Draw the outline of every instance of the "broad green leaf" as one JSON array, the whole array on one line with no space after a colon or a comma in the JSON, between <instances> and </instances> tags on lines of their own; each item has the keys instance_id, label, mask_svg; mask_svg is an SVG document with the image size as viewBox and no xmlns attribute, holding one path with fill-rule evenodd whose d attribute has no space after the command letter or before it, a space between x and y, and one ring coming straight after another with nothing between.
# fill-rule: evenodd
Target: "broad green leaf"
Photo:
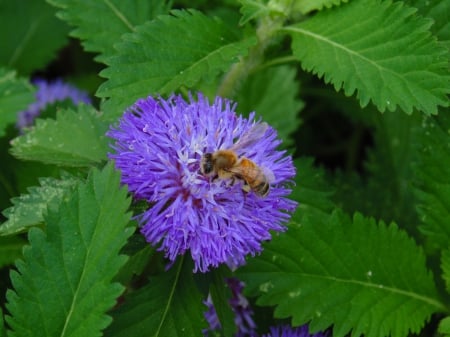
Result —
<instances>
[{"instance_id":1,"label":"broad green leaf","mask_svg":"<svg viewBox=\"0 0 450 337\"><path fill-rule=\"evenodd\" d=\"M108 68L100 73L108 78L107 82L101 85L97 94L101 97L112 97L103 106L104 111L120 113L139 98L144 98L149 95L160 94L169 94L183 86L192 87L202 78L215 76L237 62L239 57L246 54L248 49L254 42L253 38L242 40L223 22L215 18L210 18L197 11L173 11L171 16L159 16L156 20L137 27L135 33L123 35L123 42L117 44L118 55L107 60Z\"/></svg>"},{"instance_id":2,"label":"broad green leaf","mask_svg":"<svg viewBox=\"0 0 450 337\"><path fill-rule=\"evenodd\" d=\"M16 122L17 118L18 112L26 109L28 105L34 101L34 88L25 79L17 78L15 71L9 71L0 67L0 138L5 134L5 130L7 126Z\"/></svg>"},{"instance_id":3,"label":"broad green leaf","mask_svg":"<svg viewBox=\"0 0 450 337\"><path fill-rule=\"evenodd\" d=\"M55 9L43 0L21 1L12 1L4 0L0 2L0 20L2 27L0 34L0 65L17 69L20 74L27 75L34 71L42 68L52 61L58 50L62 48L67 42L68 29L67 25L55 17Z\"/></svg>"},{"instance_id":4,"label":"broad green leaf","mask_svg":"<svg viewBox=\"0 0 450 337\"><path fill-rule=\"evenodd\" d=\"M79 180L66 174L63 179L45 178L39 178L40 186L28 187L28 194L24 194L18 197L11 199L13 206L4 210L2 213L8 220L0 225L0 235L10 235L19 233L25 231L31 227L42 223L46 212L48 208L55 207L60 204L64 197L71 191Z\"/></svg>"},{"instance_id":5,"label":"broad green leaf","mask_svg":"<svg viewBox=\"0 0 450 337\"><path fill-rule=\"evenodd\" d=\"M415 173L415 181L413 182L415 189L415 193L418 200L418 211L420 215L421 224L420 229L426 237L430 246L438 250L447 249L450 241L450 128L450 118L447 111L434 118L425 118L422 123L422 127L417 132L417 138L416 142L418 150L418 158L413 166Z\"/></svg>"},{"instance_id":6,"label":"broad green leaf","mask_svg":"<svg viewBox=\"0 0 450 337\"><path fill-rule=\"evenodd\" d=\"M291 134L296 130L300 123L299 116L299 111L303 108L303 103L298 99L299 84L295 77L296 73L295 69L288 66L280 66L266 69L251 76L244 82L237 95L236 100L238 102L237 111L248 113L254 111L268 123L277 130L279 136L283 141L283 146L287 146L292 145L292 141Z\"/></svg>"},{"instance_id":7,"label":"broad green leaf","mask_svg":"<svg viewBox=\"0 0 450 337\"><path fill-rule=\"evenodd\" d=\"M305 70L311 71L334 85L336 90L343 88L346 95L350 97L356 90L361 106L366 106L371 100L380 111L394 111L397 106L409 114L415 108L429 114L436 114L438 106L449 106L447 95L450 91L448 69L448 50L438 43L429 31L431 21L414 15L415 9L404 6L401 2L370 0L356 0L332 9L323 11L308 20L285 28L292 36L292 46L294 54L299 60Z\"/></svg>"},{"instance_id":8,"label":"broad green leaf","mask_svg":"<svg viewBox=\"0 0 450 337\"><path fill-rule=\"evenodd\" d=\"M201 335L201 329L207 327L202 313L207 307L201 303L203 299L193 280L192 267L182 258L166 272L151 278L148 285L124 297L124 303L113 312L113 324L105 331L105 336L111 336L118 337L123 336L144 337L181 336L196 336Z\"/></svg>"},{"instance_id":9,"label":"broad green leaf","mask_svg":"<svg viewBox=\"0 0 450 337\"><path fill-rule=\"evenodd\" d=\"M167 13L169 9L167 1L160 0L156 1L142 1L136 0L128 1L114 0L108 1L74 0L47 0L53 5L63 9L57 13L58 17L66 21L72 26L77 27L70 33L75 37L80 38L85 49L92 52L101 53L97 60L102 60L106 56L111 56L115 54L114 46L120 39L124 33L130 33L134 31L136 26L154 18L158 15Z\"/></svg>"},{"instance_id":10,"label":"broad green leaf","mask_svg":"<svg viewBox=\"0 0 450 337\"><path fill-rule=\"evenodd\" d=\"M291 225L286 234L277 236L266 246L261 256L251 260L238 273L238 277L242 278L251 293L259 296L257 304L267 306L276 306L275 316L279 318L292 317L292 324L296 326L310 322L310 329L314 331L323 330L333 324L333 336L340 337L351 332L351 336L379 337L384 336L400 337L407 336L409 332L418 333L432 313L445 311L446 307L439 301L431 273L427 271L425 257L421 249L402 231L394 223L388 226L357 214L352 219L340 211L334 211L332 215L304 217L301 225Z\"/></svg>"},{"instance_id":11,"label":"broad green leaf","mask_svg":"<svg viewBox=\"0 0 450 337\"><path fill-rule=\"evenodd\" d=\"M108 123L103 120L101 114L91 107L81 104L76 112L72 110L63 110L57 112L56 120L50 119L38 119L35 126L30 129L30 131L12 141L12 147L11 151L13 155L20 159L38 161L51 164L80 167L93 165L105 160L108 150L108 140L105 134L109 127Z\"/></svg>"},{"instance_id":12,"label":"broad green leaf","mask_svg":"<svg viewBox=\"0 0 450 337\"><path fill-rule=\"evenodd\" d=\"M123 290L122 285L110 282L127 259L118 253L134 230L128 226L131 215L127 212L130 202L125 189L120 187L120 174L113 169L112 165L108 165L103 171L93 170L86 183L80 183L71 197L61 203L58 209L50 209L45 219L46 231L33 227L29 232L29 245L23 251L24 259L16 263L17 271L11 271L11 278L14 290L7 291L7 308L11 316L5 318L13 331L9 336L81 336L100 336L102 331L112 320L105 313L115 305L116 299Z\"/></svg>"},{"instance_id":13,"label":"broad green leaf","mask_svg":"<svg viewBox=\"0 0 450 337\"><path fill-rule=\"evenodd\" d=\"M306 14L314 10L319 10L319 11L325 8L331 8L332 6L336 6L346 2L349 0L297 0L293 2L293 10L298 11L303 14Z\"/></svg>"},{"instance_id":14,"label":"broad green leaf","mask_svg":"<svg viewBox=\"0 0 450 337\"><path fill-rule=\"evenodd\" d=\"M22 256L22 248L26 242L24 239L18 236L12 236L10 237L0 237L0 268L5 266L14 264L15 261Z\"/></svg>"}]
</instances>

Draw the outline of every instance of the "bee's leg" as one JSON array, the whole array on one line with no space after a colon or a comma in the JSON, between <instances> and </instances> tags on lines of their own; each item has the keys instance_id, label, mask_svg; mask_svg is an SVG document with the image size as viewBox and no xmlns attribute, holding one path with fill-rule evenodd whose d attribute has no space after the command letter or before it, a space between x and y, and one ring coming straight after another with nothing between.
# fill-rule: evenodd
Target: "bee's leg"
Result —
<instances>
[{"instance_id":1,"label":"bee's leg","mask_svg":"<svg viewBox=\"0 0 450 337\"><path fill-rule=\"evenodd\" d=\"M242 189L245 193L249 193L251 191L251 187L250 186L247 182L244 181L244 184L242 185Z\"/></svg>"},{"instance_id":2,"label":"bee's leg","mask_svg":"<svg viewBox=\"0 0 450 337\"><path fill-rule=\"evenodd\" d=\"M244 180L244 182L241 187L243 192L244 201L248 200L247 199L247 196L248 194L251 190L251 188L249 184Z\"/></svg>"}]
</instances>

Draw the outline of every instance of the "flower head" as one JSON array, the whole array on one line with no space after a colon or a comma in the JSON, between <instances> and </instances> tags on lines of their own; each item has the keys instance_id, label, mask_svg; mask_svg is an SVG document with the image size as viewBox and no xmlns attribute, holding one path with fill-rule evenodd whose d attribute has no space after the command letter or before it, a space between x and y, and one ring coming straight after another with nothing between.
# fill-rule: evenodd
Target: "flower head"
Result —
<instances>
[{"instance_id":1,"label":"flower head","mask_svg":"<svg viewBox=\"0 0 450 337\"><path fill-rule=\"evenodd\" d=\"M70 84L65 83L60 79L50 82L43 79L36 79L32 82L37 86L36 101L30 104L26 110L19 112L17 126L20 129L31 125L36 117L45 109L48 104L69 99L75 104L83 102L87 104L92 103L87 93L78 89Z\"/></svg>"},{"instance_id":2,"label":"flower head","mask_svg":"<svg viewBox=\"0 0 450 337\"><path fill-rule=\"evenodd\" d=\"M172 262L179 255L189 251L195 263L195 271L207 272L210 267L215 267L222 263L237 266L245 262L245 257L260 252L262 241L271 239L270 230L281 231L285 229L284 224L290 217L290 213L296 208L296 203L286 198L290 191L285 185L296 174L291 157L275 148L282 142L277 139L276 131L268 126L263 135L257 142L250 142L237 154L248 158L265 171L273 173L270 192L265 198L251 192L244 192L242 179L223 179L204 175L201 169L204 154L230 148L259 122L254 120L254 113L247 119L236 115L233 103L218 96L212 105L200 93L196 101L192 96L188 102L180 96L172 96L166 100L159 98L140 99L125 112L118 125L108 132L108 136L115 139L114 153L110 155L122 173L122 183L126 184L135 198L146 200L151 208L138 216L142 232L148 242L159 247Z\"/></svg>"},{"instance_id":3,"label":"flower head","mask_svg":"<svg viewBox=\"0 0 450 337\"><path fill-rule=\"evenodd\" d=\"M325 337L328 335L325 333L321 333L321 332L314 334L310 334L309 331L308 325L304 325L299 327L294 328L290 326L286 325L282 325L284 326L280 326L272 327L270 329L270 333L264 335L261 337Z\"/></svg>"}]
</instances>

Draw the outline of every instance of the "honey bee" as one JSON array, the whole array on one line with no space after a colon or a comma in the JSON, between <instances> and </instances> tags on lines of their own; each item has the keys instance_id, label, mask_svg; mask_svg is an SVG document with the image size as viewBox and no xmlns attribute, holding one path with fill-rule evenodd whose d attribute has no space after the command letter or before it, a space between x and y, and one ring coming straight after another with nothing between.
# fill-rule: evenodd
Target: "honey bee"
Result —
<instances>
[{"instance_id":1,"label":"honey bee","mask_svg":"<svg viewBox=\"0 0 450 337\"><path fill-rule=\"evenodd\" d=\"M237 152L242 150L260 140L267 130L268 125L265 123L256 124L249 130L229 149L219 150L212 153L206 153L202 155L200 170L203 175L217 177L220 179L229 179L233 181L236 179L242 180L244 183L242 188L246 192L252 191L263 198L269 193L271 176L268 171L264 173L263 169L251 160L245 157L239 157Z\"/></svg>"}]
</instances>

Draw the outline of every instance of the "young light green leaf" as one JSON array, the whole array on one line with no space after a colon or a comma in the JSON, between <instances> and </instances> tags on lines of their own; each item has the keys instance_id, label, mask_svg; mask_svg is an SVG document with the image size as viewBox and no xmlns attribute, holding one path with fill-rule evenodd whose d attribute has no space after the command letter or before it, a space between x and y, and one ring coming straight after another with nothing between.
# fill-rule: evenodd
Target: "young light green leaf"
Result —
<instances>
[{"instance_id":1,"label":"young light green leaf","mask_svg":"<svg viewBox=\"0 0 450 337\"><path fill-rule=\"evenodd\" d=\"M253 38L242 40L223 22L218 19L208 17L197 11L173 11L170 16L160 16L155 20L138 27L135 33L123 35L123 42L116 45L119 55L106 60L110 67L100 73L109 80L101 86L97 94L101 97L112 97L101 107L106 111L122 113L124 109L139 98L146 97L151 94L166 94L171 93L182 86L193 87L201 78L214 76L227 69L238 60L238 57L246 54L248 49L254 42Z\"/></svg>"},{"instance_id":2,"label":"young light green leaf","mask_svg":"<svg viewBox=\"0 0 450 337\"><path fill-rule=\"evenodd\" d=\"M71 197L60 204L59 208L50 210L45 218L46 231L33 227L29 232L30 245L23 250L24 260L16 264L18 271L11 271L11 278L14 289L7 292L7 308L11 316L5 318L13 331L9 336L70 336L74 337L99 336L101 332L112 320L104 313L114 306L117 298L123 290L122 285L110 282L127 259L118 253L134 230L129 226L130 214L126 212L130 204L126 190L120 187L120 174L113 169L112 165L108 165L101 172L95 169L89 177L87 183L80 183Z\"/></svg>"},{"instance_id":3,"label":"young light green leaf","mask_svg":"<svg viewBox=\"0 0 450 337\"><path fill-rule=\"evenodd\" d=\"M303 14L306 14L314 10L319 10L319 11L325 8L331 8L332 6L336 6L341 4L342 3L348 2L348 0L297 0L293 2L293 7L292 9L299 12Z\"/></svg>"},{"instance_id":4,"label":"young light green leaf","mask_svg":"<svg viewBox=\"0 0 450 337\"><path fill-rule=\"evenodd\" d=\"M9 71L0 67L0 138L5 134L5 130L7 126L17 121L18 112L26 109L29 104L34 101L34 90L31 84L28 83L25 79L17 78L15 71Z\"/></svg>"},{"instance_id":5,"label":"young light green leaf","mask_svg":"<svg viewBox=\"0 0 450 337\"><path fill-rule=\"evenodd\" d=\"M239 22L240 25L244 25L248 22L255 19L269 15L270 11L268 4L261 0L257 1L253 0L238 0L241 4L240 13L241 11L242 16Z\"/></svg>"},{"instance_id":6,"label":"young light green leaf","mask_svg":"<svg viewBox=\"0 0 450 337\"><path fill-rule=\"evenodd\" d=\"M37 0L35 1L2 1L2 6L0 13L0 20L2 23L2 30L0 34L0 65L17 69L20 74L29 75L32 71L43 68L46 65L54 58L57 51L67 43L68 26L55 17L55 9L43 0Z\"/></svg>"},{"instance_id":7,"label":"young light green leaf","mask_svg":"<svg viewBox=\"0 0 450 337\"><path fill-rule=\"evenodd\" d=\"M0 268L8 265L12 265L22 254L22 248L26 241L22 238L18 236L12 236L8 237L0 237Z\"/></svg>"},{"instance_id":8,"label":"young light green leaf","mask_svg":"<svg viewBox=\"0 0 450 337\"><path fill-rule=\"evenodd\" d=\"M394 111L398 106L409 114L415 108L429 114L436 114L438 106L449 106L447 95L450 91L448 71L448 50L438 43L429 30L432 21L414 15L415 10L405 6L400 2L369 0L356 0L332 9L323 11L308 20L285 28L292 36L292 46L294 54L301 62L304 69L324 77L325 82L332 82L336 90L343 88L346 95L352 95L356 90L361 106L366 106L371 100L381 112L387 110Z\"/></svg>"},{"instance_id":9,"label":"young light green leaf","mask_svg":"<svg viewBox=\"0 0 450 337\"><path fill-rule=\"evenodd\" d=\"M60 204L63 198L69 194L79 180L74 177L65 174L64 179L44 178L39 179L40 186L28 187L28 193L12 199L13 206L4 210L2 213L8 220L0 225L0 236L16 234L27 230L29 227L37 225L43 222L44 215L48 208L55 207Z\"/></svg>"},{"instance_id":10,"label":"young light green leaf","mask_svg":"<svg viewBox=\"0 0 450 337\"><path fill-rule=\"evenodd\" d=\"M202 303L203 298L197 289L193 279L192 266L185 262L183 257L173 265L168 272L163 273L150 279L150 284L132 293L125 297L125 303L113 312L113 324L105 331L105 336L124 337L132 336L137 337L143 336L147 337L178 336L198 336L206 325L202 312L207 308Z\"/></svg>"},{"instance_id":11,"label":"young light green leaf","mask_svg":"<svg viewBox=\"0 0 450 337\"><path fill-rule=\"evenodd\" d=\"M388 226L357 214L352 219L340 211L335 211L331 215L304 217L301 225L291 225L286 234L275 237L271 243L267 244L261 257L250 260L237 274L244 280L251 293L259 295L258 304L268 306L276 305L275 316L279 318L292 317L292 324L296 326L309 322L311 331L323 330L333 324L333 336L340 337L351 332L351 336L377 337L382 336L402 337L407 336L409 332L418 333L432 313L447 310L439 300L431 273L427 271L424 254L414 241L410 238L394 224Z\"/></svg>"},{"instance_id":12,"label":"young light green leaf","mask_svg":"<svg viewBox=\"0 0 450 337\"><path fill-rule=\"evenodd\" d=\"M448 316L446 317L440 321L438 329L438 332L444 336L450 336L450 317Z\"/></svg>"},{"instance_id":13,"label":"young light green leaf","mask_svg":"<svg viewBox=\"0 0 450 337\"><path fill-rule=\"evenodd\" d=\"M107 132L109 125L93 107L80 104L76 112L70 109L57 112L56 120L50 119L38 119L35 126L28 132L12 141L12 146L11 153L19 159L40 161L45 163L76 167L93 165L105 160L108 150L108 140L105 134Z\"/></svg>"},{"instance_id":14,"label":"young light green leaf","mask_svg":"<svg viewBox=\"0 0 450 337\"><path fill-rule=\"evenodd\" d=\"M113 46L118 42L123 34L133 32L136 26L154 18L158 15L167 13L169 9L168 3L162 0L142 1L137 0L129 1L114 0L108 1L74 0L47 0L53 5L63 9L57 13L58 17L66 21L72 26L77 27L71 33L73 36L81 39L83 45L87 51L95 52L100 54L97 60L101 61L105 57L115 55L115 50Z\"/></svg>"},{"instance_id":15,"label":"young light green leaf","mask_svg":"<svg viewBox=\"0 0 450 337\"><path fill-rule=\"evenodd\" d=\"M248 113L254 111L273 127L277 130L279 136L283 141L283 146L293 145L291 136L292 132L296 130L300 123L299 117L299 112L302 108L303 104L298 98L299 83L296 79L296 70L288 66L280 66L266 69L251 76L244 82L239 91L236 100L238 102L237 111ZM280 102L280 97L284 98Z\"/></svg>"},{"instance_id":16,"label":"young light green leaf","mask_svg":"<svg viewBox=\"0 0 450 337\"><path fill-rule=\"evenodd\" d=\"M413 166L416 180L413 182L415 189L415 194L418 200L418 211L420 215L421 224L420 229L425 235L430 246L437 250L447 249L450 241L450 183L449 179L450 175L450 118L447 111L434 118L425 118L422 123L422 127L417 131L417 137L416 142L418 153L417 161Z\"/></svg>"}]
</instances>

